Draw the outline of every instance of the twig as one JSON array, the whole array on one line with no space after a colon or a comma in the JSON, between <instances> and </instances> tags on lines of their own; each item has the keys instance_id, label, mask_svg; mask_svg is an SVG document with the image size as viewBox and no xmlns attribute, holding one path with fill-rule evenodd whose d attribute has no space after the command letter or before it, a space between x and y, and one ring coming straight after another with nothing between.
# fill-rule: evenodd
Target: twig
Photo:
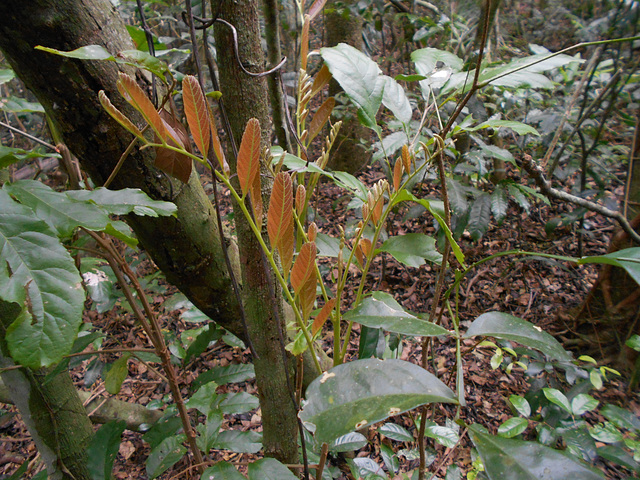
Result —
<instances>
[{"instance_id":1,"label":"twig","mask_svg":"<svg viewBox=\"0 0 640 480\"><path fill-rule=\"evenodd\" d=\"M552 188L544 176L541 167L535 163L530 155L524 154L522 161L522 166L535 181L542 192L548 196L559 199L587 209L613 219L617 221L622 229L632 238L634 242L640 245L640 236L631 226L626 218L619 212L614 211L591 201L576 196L563 191Z\"/></svg>"},{"instance_id":2,"label":"twig","mask_svg":"<svg viewBox=\"0 0 640 480\"><path fill-rule=\"evenodd\" d=\"M56 150L55 146L49 143L27 133L4 122L0 121L0 125L31 140L52 150Z\"/></svg>"}]
</instances>

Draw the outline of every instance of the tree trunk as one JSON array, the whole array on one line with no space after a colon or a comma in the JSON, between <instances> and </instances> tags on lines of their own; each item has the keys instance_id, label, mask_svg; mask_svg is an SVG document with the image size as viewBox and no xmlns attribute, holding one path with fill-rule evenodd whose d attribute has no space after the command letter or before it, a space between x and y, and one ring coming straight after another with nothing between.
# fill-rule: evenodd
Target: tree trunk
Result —
<instances>
[{"instance_id":1,"label":"tree trunk","mask_svg":"<svg viewBox=\"0 0 640 480\"><path fill-rule=\"evenodd\" d=\"M85 61L61 57L33 49L37 44L66 51L93 44L103 45L114 55L123 50L133 48L128 34L120 17L109 0L5 0L0 3L0 48L16 73L42 104L57 127L69 149L79 160L97 185L101 185L110 175L118 160L133 138L103 110L98 100L98 91L104 90L114 104L132 118L140 120L140 116L122 99L116 87L119 69L134 73L132 68L105 61ZM139 217L132 215L127 219L141 243L170 282L177 286L200 310L240 338L244 337L238 307L226 269L214 211L202 187L197 174L193 173L188 184L182 184L168 177L153 166L153 151L134 148L110 188L140 188L154 199L172 201L178 206L178 217Z\"/></svg>"},{"instance_id":2,"label":"tree trunk","mask_svg":"<svg viewBox=\"0 0 640 480\"><path fill-rule=\"evenodd\" d=\"M370 130L359 122L354 106L350 105L346 118L340 118L343 122L335 144L337 146L331 154L328 166L334 170L346 171L353 174L360 170L369 163L371 155L364 144L369 142ZM325 27L327 38L327 46L331 47L341 43L346 43L361 51L363 50L362 27L362 21L359 17L348 11L348 6L358 3L354 0L346 1L329 0L325 8L331 9L331 13L327 13L325 17ZM329 89L329 96L334 96L342 90L336 81L332 79Z\"/></svg>"},{"instance_id":3,"label":"tree trunk","mask_svg":"<svg viewBox=\"0 0 640 480\"><path fill-rule=\"evenodd\" d=\"M52 480L92 480L87 465L86 448L93 435L92 426L67 370L51 375L52 369L43 369L34 371L24 368L4 371L0 376L3 382L10 386L9 393L11 399L18 409L30 433L47 468L48 478ZM14 364L10 357L4 340L6 327L14 321L22 309L17 304L0 301L0 368L12 367Z\"/></svg>"},{"instance_id":4,"label":"tree trunk","mask_svg":"<svg viewBox=\"0 0 640 480\"><path fill-rule=\"evenodd\" d=\"M234 204L235 220L243 281L243 297L249 334L258 358L254 359L263 423L263 443L266 455L274 457L284 463L298 463L297 430L297 410L292 400L292 376L294 359L286 356L283 343L285 328L282 294L270 270L260 247L240 209ZM262 128L262 144L267 145L269 141L270 123L268 108L268 94L265 78L251 78L242 71L233 54L233 38L228 26L216 24L215 32L221 88L228 111L233 135L238 143L250 118L257 118ZM232 24L238 31L238 50L243 66L251 72L262 72L265 67L264 53L261 48L261 41L258 12L258 0L237 0L233 2L223 2L220 7L220 17ZM263 167L261 174L264 205L268 205L268 198L271 187L271 180ZM229 154L231 171L235 173L236 165L234 156Z\"/></svg>"}]
</instances>

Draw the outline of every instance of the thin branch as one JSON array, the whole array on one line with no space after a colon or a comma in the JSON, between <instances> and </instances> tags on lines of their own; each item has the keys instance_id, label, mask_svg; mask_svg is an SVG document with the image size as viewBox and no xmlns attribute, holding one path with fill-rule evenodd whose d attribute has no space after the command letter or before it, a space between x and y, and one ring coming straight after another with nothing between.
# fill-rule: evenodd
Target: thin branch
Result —
<instances>
[{"instance_id":1,"label":"thin branch","mask_svg":"<svg viewBox=\"0 0 640 480\"><path fill-rule=\"evenodd\" d=\"M551 187L540 166L535 163L530 155L525 154L522 160L522 166L535 181L542 192L548 196L556 198L590 210L617 221L622 229L632 238L634 242L640 245L640 236L632 227L624 216L620 213L612 210L593 202Z\"/></svg>"},{"instance_id":2,"label":"thin branch","mask_svg":"<svg viewBox=\"0 0 640 480\"><path fill-rule=\"evenodd\" d=\"M46 147L52 150L56 150L55 146L49 143L27 133L4 122L0 121L0 125L12 131Z\"/></svg>"}]
</instances>

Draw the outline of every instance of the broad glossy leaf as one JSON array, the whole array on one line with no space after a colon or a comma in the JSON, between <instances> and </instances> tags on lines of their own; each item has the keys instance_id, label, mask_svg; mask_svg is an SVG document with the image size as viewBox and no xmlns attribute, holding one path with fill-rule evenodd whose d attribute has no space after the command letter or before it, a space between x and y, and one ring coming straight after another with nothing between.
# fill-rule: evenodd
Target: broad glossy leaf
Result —
<instances>
[{"instance_id":1,"label":"broad glossy leaf","mask_svg":"<svg viewBox=\"0 0 640 480\"><path fill-rule=\"evenodd\" d=\"M393 78L384 75L381 77L384 84L384 89L382 101L383 105L389 109L395 116L399 120L407 126L410 122L413 114L413 110L404 90Z\"/></svg>"},{"instance_id":2,"label":"broad glossy leaf","mask_svg":"<svg viewBox=\"0 0 640 480\"><path fill-rule=\"evenodd\" d=\"M522 433L526 430L528 426L528 422L526 419L519 417L512 417L506 421L501 424L498 428L498 434L503 437L507 438L511 438L516 436Z\"/></svg>"},{"instance_id":3,"label":"broad glossy leaf","mask_svg":"<svg viewBox=\"0 0 640 480\"><path fill-rule=\"evenodd\" d=\"M31 151L24 150L24 149L8 147L0 144L0 168L4 168L15 163L32 158L36 158L53 157L60 158L60 154L43 153L31 150Z\"/></svg>"},{"instance_id":4,"label":"broad glossy leaf","mask_svg":"<svg viewBox=\"0 0 640 480\"><path fill-rule=\"evenodd\" d=\"M508 208L508 200L504 189L502 186L498 186L491 195L491 211L494 216L498 222L502 221L506 215Z\"/></svg>"},{"instance_id":5,"label":"broad glossy leaf","mask_svg":"<svg viewBox=\"0 0 640 480\"><path fill-rule=\"evenodd\" d=\"M262 435L253 431L247 431L227 430L229 431L221 431L215 444L215 448L230 450L237 453L257 453L262 447Z\"/></svg>"},{"instance_id":6,"label":"broad glossy leaf","mask_svg":"<svg viewBox=\"0 0 640 480\"><path fill-rule=\"evenodd\" d=\"M87 449L87 465L93 480L110 480L112 477L112 469L114 461L119 451L121 440L121 436L126 427L125 421L121 420L114 420L105 424L96 431Z\"/></svg>"},{"instance_id":7,"label":"broad glossy leaf","mask_svg":"<svg viewBox=\"0 0 640 480\"><path fill-rule=\"evenodd\" d=\"M228 414L236 414L248 412L259 407L259 403L258 398L246 392L236 392L232 393L222 394L218 395L219 403L218 405L222 412Z\"/></svg>"},{"instance_id":8,"label":"broad glossy leaf","mask_svg":"<svg viewBox=\"0 0 640 480\"><path fill-rule=\"evenodd\" d=\"M428 423L425 429L425 436L435 439L439 443L444 446L448 448L452 448L456 445L459 440L459 436L457 432L451 428L444 426L438 425L432 422L428 421Z\"/></svg>"},{"instance_id":9,"label":"broad glossy leaf","mask_svg":"<svg viewBox=\"0 0 640 480\"><path fill-rule=\"evenodd\" d=\"M344 452L355 451L360 449L367 445L368 441L365 436L357 432L352 432L335 439L329 447L329 450L333 452Z\"/></svg>"},{"instance_id":10,"label":"broad glossy leaf","mask_svg":"<svg viewBox=\"0 0 640 480\"><path fill-rule=\"evenodd\" d=\"M38 45L35 49L69 58L85 60L115 60L115 58L109 53L107 49L100 45L90 45L78 48L71 51L63 51Z\"/></svg>"},{"instance_id":11,"label":"broad glossy leaf","mask_svg":"<svg viewBox=\"0 0 640 480\"><path fill-rule=\"evenodd\" d=\"M297 477L284 465L275 459L271 458L264 458L249 464L248 470L249 478L251 480L297 480Z\"/></svg>"},{"instance_id":12,"label":"broad glossy leaf","mask_svg":"<svg viewBox=\"0 0 640 480\"><path fill-rule=\"evenodd\" d=\"M233 465L223 461L219 461L211 467L207 468L203 473L200 480L246 480L246 478L241 474L238 471Z\"/></svg>"},{"instance_id":13,"label":"broad glossy leaf","mask_svg":"<svg viewBox=\"0 0 640 480\"><path fill-rule=\"evenodd\" d=\"M0 85L1 85L8 82L14 78L15 78L15 74L13 70L11 69L6 68L4 69L0 69Z\"/></svg>"},{"instance_id":14,"label":"broad glossy leaf","mask_svg":"<svg viewBox=\"0 0 640 480\"><path fill-rule=\"evenodd\" d=\"M439 265L442 261L442 256L436 249L435 239L424 234L418 233L409 233L403 235L393 236L387 239L380 248L379 251L383 251L389 253L397 260L406 265L417 268L426 263L425 260Z\"/></svg>"},{"instance_id":15,"label":"broad glossy leaf","mask_svg":"<svg viewBox=\"0 0 640 480\"><path fill-rule=\"evenodd\" d=\"M182 80L183 88L183 94L184 110L187 121L195 143L201 153L206 160L210 144L211 128L209 122L208 107L203 93L197 80L194 76L188 75Z\"/></svg>"},{"instance_id":16,"label":"broad glossy leaf","mask_svg":"<svg viewBox=\"0 0 640 480\"><path fill-rule=\"evenodd\" d=\"M103 230L110 221L108 215L97 206L73 199L61 192L56 191L41 182L30 180L23 180L10 184L5 184L3 189L15 198L22 204L31 208L37 216L46 222L56 233L57 237L69 238L77 227L82 226L90 230Z\"/></svg>"},{"instance_id":17,"label":"broad glossy leaf","mask_svg":"<svg viewBox=\"0 0 640 480\"><path fill-rule=\"evenodd\" d=\"M605 459L623 466L637 473L640 473L640 464L634 460L632 456L622 448L616 445L607 445L597 448L597 454ZM627 477L627 480L629 480L634 477Z\"/></svg>"},{"instance_id":18,"label":"broad glossy leaf","mask_svg":"<svg viewBox=\"0 0 640 480\"><path fill-rule=\"evenodd\" d=\"M601 256L596 256L584 257L579 260L578 264L595 263L607 264L624 268L629 275L640 285L640 247L633 247L635 248L624 249Z\"/></svg>"},{"instance_id":19,"label":"broad glossy leaf","mask_svg":"<svg viewBox=\"0 0 640 480\"><path fill-rule=\"evenodd\" d=\"M468 338L476 336L488 336L517 342L523 345L539 350L549 357L553 359L564 361L570 361L572 357L569 353L565 351L559 342L549 334L545 332L540 328L526 321L506 313L496 312L488 312L476 318L462 338Z\"/></svg>"},{"instance_id":20,"label":"broad glossy leaf","mask_svg":"<svg viewBox=\"0 0 640 480\"><path fill-rule=\"evenodd\" d=\"M134 189L128 188L120 190L110 190L103 187L99 187L93 190L76 190L64 192L68 196L76 200L94 203L98 205L111 214L120 215L125 215L131 213L142 216L150 216L155 217L173 215L177 215L177 208L175 204L165 201L153 200L139 189Z\"/></svg>"},{"instance_id":21,"label":"broad glossy leaf","mask_svg":"<svg viewBox=\"0 0 640 480\"><path fill-rule=\"evenodd\" d=\"M303 287L311 277L315 275L316 246L314 242L308 242L303 244L293 266L291 273L291 283L296 294L300 293Z\"/></svg>"},{"instance_id":22,"label":"broad glossy leaf","mask_svg":"<svg viewBox=\"0 0 640 480\"><path fill-rule=\"evenodd\" d=\"M166 438L156 447L150 453L146 463L146 470L151 480L159 476L180 460L187 450L182 444L186 437L182 434Z\"/></svg>"},{"instance_id":23,"label":"broad glossy leaf","mask_svg":"<svg viewBox=\"0 0 640 480\"><path fill-rule=\"evenodd\" d=\"M22 314L8 327L6 338L11 355L15 362L31 368L37 368L54 364L70 351L81 323L85 297L80 276L70 255L59 242L54 233L46 223L35 216L31 209L14 201L4 190L0 190L0 296L4 301L17 303L24 308Z\"/></svg>"},{"instance_id":24,"label":"broad glossy leaf","mask_svg":"<svg viewBox=\"0 0 640 480\"><path fill-rule=\"evenodd\" d=\"M527 124L521 122L496 119L490 119L473 127L466 127L462 129L464 130L472 132L482 129L489 128L497 129L503 127L508 128L520 135L532 134L540 137L540 133L533 127Z\"/></svg>"},{"instance_id":25,"label":"broad glossy leaf","mask_svg":"<svg viewBox=\"0 0 640 480\"><path fill-rule=\"evenodd\" d=\"M261 142L261 131L259 121L253 117L247 122L238 154L237 173L243 195L246 195L250 188L254 183L256 175L259 175L259 166Z\"/></svg>"},{"instance_id":26,"label":"broad glossy leaf","mask_svg":"<svg viewBox=\"0 0 640 480\"><path fill-rule=\"evenodd\" d=\"M370 458L364 457L356 457L350 462L354 465L357 472L357 478L365 478L369 480L385 480L388 478L380 465Z\"/></svg>"},{"instance_id":27,"label":"broad glossy leaf","mask_svg":"<svg viewBox=\"0 0 640 480\"><path fill-rule=\"evenodd\" d=\"M376 290L372 295L364 299L358 307L344 314L344 319L350 321L356 322L371 328L381 328L388 331L405 335L420 336L436 336L449 334L451 332L440 326L421 319L405 311L393 298L390 294Z\"/></svg>"},{"instance_id":28,"label":"broad glossy leaf","mask_svg":"<svg viewBox=\"0 0 640 480\"><path fill-rule=\"evenodd\" d=\"M543 391L544 395L548 400L561 408L567 412L571 414L571 407L567 398L563 393L556 389L552 388L544 388Z\"/></svg>"},{"instance_id":29,"label":"broad glossy leaf","mask_svg":"<svg viewBox=\"0 0 640 480\"><path fill-rule=\"evenodd\" d=\"M333 77L340 85L352 101L360 107L358 114L364 124L373 129L377 128L375 118L382 101L384 85L379 78L381 71L377 64L366 55L353 47L344 43L330 48L321 48L321 54Z\"/></svg>"},{"instance_id":30,"label":"broad glossy leaf","mask_svg":"<svg viewBox=\"0 0 640 480\"><path fill-rule=\"evenodd\" d=\"M416 50L411 53L411 59L416 65L417 71L422 75L427 75L436 69L438 62L441 62L455 71L460 71L463 66L463 60L454 54L446 51L433 48L425 48Z\"/></svg>"},{"instance_id":31,"label":"broad glossy leaf","mask_svg":"<svg viewBox=\"0 0 640 480\"><path fill-rule=\"evenodd\" d=\"M391 447L387 445L382 443L380 446L380 453L383 459L385 466L390 473L397 473L399 469L399 462L397 456Z\"/></svg>"},{"instance_id":32,"label":"broad glossy leaf","mask_svg":"<svg viewBox=\"0 0 640 480\"><path fill-rule=\"evenodd\" d=\"M463 184L454 179L446 178L447 191L449 196L449 201L452 211L459 214L465 213L468 209L467 190Z\"/></svg>"},{"instance_id":33,"label":"broad glossy leaf","mask_svg":"<svg viewBox=\"0 0 640 480\"><path fill-rule=\"evenodd\" d=\"M393 440L397 441L406 442L412 442L415 440L413 435L407 430L403 427L399 425L392 423L386 423L378 428L378 432Z\"/></svg>"},{"instance_id":34,"label":"broad glossy leaf","mask_svg":"<svg viewBox=\"0 0 640 480\"><path fill-rule=\"evenodd\" d=\"M573 415L580 416L587 412L594 410L599 404L598 400L587 394L578 394L572 399L571 404L571 408Z\"/></svg>"},{"instance_id":35,"label":"broad glossy leaf","mask_svg":"<svg viewBox=\"0 0 640 480\"><path fill-rule=\"evenodd\" d=\"M132 50L125 50L121 51L116 59L115 59L117 63L135 66L137 68L144 69L159 77L163 81L167 82L166 78L170 71L165 61L161 60L156 56L151 55L147 52L134 49Z\"/></svg>"},{"instance_id":36,"label":"broad glossy leaf","mask_svg":"<svg viewBox=\"0 0 640 480\"><path fill-rule=\"evenodd\" d=\"M585 465L565 453L534 442L503 438L487 434L483 427L475 424L469 427L469 434L482 459L486 473L491 480L577 480L604 480L604 475L600 472Z\"/></svg>"},{"instance_id":37,"label":"broad glossy leaf","mask_svg":"<svg viewBox=\"0 0 640 480\"><path fill-rule=\"evenodd\" d=\"M531 407L528 401L524 398L520 396L516 395L510 395L509 400L516 410L520 414L525 417L529 417L531 414Z\"/></svg>"},{"instance_id":38,"label":"broad glossy leaf","mask_svg":"<svg viewBox=\"0 0 640 480\"><path fill-rule=\"evenodd\" d=\"M253 364L229 364L231 365L213 367L212 369L202 373L198 377L194 382L193 388L197 388L201 385L213 381L218 385L224 385L230 383L240 383L255 377L255 370Z\"/></svg>"},{"instance_id":39,"label":"broad glossy leaf","mask_svg":"<svg viewBox=\"0 0 640 480\"><path fill-rule=\"evenodd\" d=\"M217 405L218 395L216 392L218 386L215 381L210 381L202 386L184 403L188 409L194 408L196 409L206 416L208 416L211 410L217 408L213 405L215 401Z\"/></svg>"},{"instance_id":40,"label":"broad glossy leaf","mask_svg":"<svg viewBox=\"0 0 640 480\"><path fill-rule=\"evenodd\" d=\"M339 239L335 238L323 233L318 233L316 240L317 249L318 249L317 255L320 256L337 257L340 250L340 243ZM343 255L349 251L345 248L345 252L343 252Z\"/></svg>"},{"instance_id":41,"label":"broad glossy leaf","mask_svg":"<svg viewBox=\"0 0 640 480\"><path fill-rule=\"evenodd\" d=\"M308 131L309 131L306 143L310 144L313 139L320 133L328 121L335 106L335 101L334 97L328 97L317 110L309 124Z\"/></svg>"},{"instance_id":42,"label":"broad glossy leaf","mask_svg":"<svg viewBox=\"0 0 640 480\"><path fill-rule=\"evenodd\" d=\"M629 410L613 405L606 405L601 409L600 413L611 422L620 428L624 428L633 432L640 432L640 419Z\"/></svg>"},{"instance_id":43,"label":"broad glossy leaf","mask_svg":"<svg viewBox=\"0 0 640 480\"><path fill-rule=\"evenodd\" d=\"M115 361L104 377L105 388L111 395L117 395L120 391L123 382L128 375L128 361L131 355L127 352Z\"/></svg>"},{"instance_id":44,"label":"broad glossy leaf","mask_svg":"<svg viewBox=\"0 0 640 480\"><path fill-rule=\"evenodd\" d=\"M554 56L550 58L545 54L540 54L513 60L502 66L486 68L481 71L479 83L489 83L496 85L516 88L529 86L531 87L552 88L553 84L549 79L540 74L540 73L575 62L584 62L584 60L562 54ZM521 67L526 67L520 71Z\"/></svg>"},{"instance_id":45,"label":"broad glossy leaf","mask_svg":"<svg viewBox=\"0 0 640 480\"><path fill-rule=\"evenodd\" d=\"M316 443L331 442L337 438L348 433L422 405L436 402L457 403L454 393L432 374L416 365L399 360L389 360L367 359L350 362L333 368L312 382L307 391L307 399L299 416L308 428L315 433Z\"/></svg>"}]
</instances>

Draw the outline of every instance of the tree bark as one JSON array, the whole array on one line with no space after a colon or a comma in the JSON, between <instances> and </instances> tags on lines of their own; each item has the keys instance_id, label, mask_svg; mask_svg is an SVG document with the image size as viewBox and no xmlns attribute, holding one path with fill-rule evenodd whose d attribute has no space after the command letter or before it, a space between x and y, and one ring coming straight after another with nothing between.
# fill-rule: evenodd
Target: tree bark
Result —
<instances>
[{"instance_id":1,"label":"tree bark","mask_svg":"<svg viewBox=\"0 0 640 480\"><path fill-rule=\"evenodd\" d=\"M10 386L9 393L11 399L18 409L31 435L46 466L49 480L92 480L87 464L86 448L93 435L92 426L67 370L52 374L53 369L42 369L35 371L23 368L4 371L0 376L3 382ZM0 368L12 367L14 364L10 357L4 340L6 329L16 318L22 309L17 304L0 301Z\"/></svg>"},{"instance_id":2,"label":"tree bark","mask_svg":"<svg viewBox=\"0 0 640 480\"><path fill-rule=\"evenodd\" d=\"M263 424L263 442L265 454L276 458L284 463L298 463L297 430L297 412L290 389L294 384L292 377L294 361L285 354L283 341L286 336L282 295L273 274L269 269L261 248L238 206L234 204L235 220L243 282L243 298L249 335L258 356L254 360ZM271 128L268 107L268 93L265 78L252 78L245 74L237 63L233 51L233 38L228 26L217 24L215 28L215 40L217 48L220 83L234 138L239 142L249 119L256 118L261 124L263 145L268 145ZM224 2L220 7L220 17L233 25L238 31L238 51L244 68L255 73L263 71L265 67L264 54L262 50L258 12L258 0L237 0L233 2ZM272 183L265 169L261 168L263 204L268 206L268 198ZM236 172L236 160L231 153L229 162L232 172Z\"/></svg>"},{"instance_id":3,"label":"tree bark","mask_svg":"<svg viewBox=\"0 0 640 480\"><path fill-rule=\"evenodd\" d=\"M113 54L133 47L122 20L108 0L8 0L0 2L0 48L16 73L42 104L57 127L69 149L79 160L97 185L102 185L133 138L102 109L96 94L103 89L115 105L132 118L140 120L136 112L122 99L116 87L119 69L135 74L132 68L105 61L85 61L65 58L33 49L37 44L66 51L93 44L103 45ZM244 337L239 310L226 269L214 211L202 187L197 174L193 173L188 184L182 184L168 177L152 165L154 155L151 149L141 150L134 148L110 188L140 188L154 199L172 201L178 206L178 217L139 217L132 215L127 219L141 243L170 282L174 284L204 313L240 338Z\"/></svg>"}]
</instances>

